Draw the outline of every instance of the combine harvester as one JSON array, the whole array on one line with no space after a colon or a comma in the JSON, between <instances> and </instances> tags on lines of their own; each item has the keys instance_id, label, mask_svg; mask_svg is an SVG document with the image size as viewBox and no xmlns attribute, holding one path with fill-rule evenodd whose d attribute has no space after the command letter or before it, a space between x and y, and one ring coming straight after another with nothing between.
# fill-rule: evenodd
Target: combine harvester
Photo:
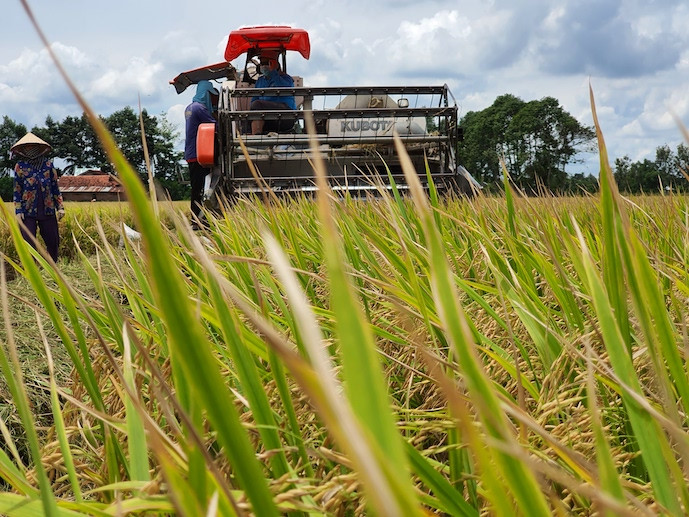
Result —
<instances>
[{"instance_id":1,"label":"combine harvester","mask_svg":"<svg viewBox=\"0 0 689 517\"><path fill-rule=\"evenodd\" d=\"M256 89L254 85L259 75L259 54L266 49L277 53L281 69L287 73L287 51L298 52L305 60L310 58L310 43L307 31L284 26L262 26L238 29L230 33L223 62L181 73L170 82L179 94L203 79L220 82L217 124L202 124L198 132L197 147L199 162L209 168L204 195L208 208L216 208L221 200L245 193L265 191L268 187L276 193L306 192L315 190L315 175L310 158L310 146L304 118L309 111L315 123L317 143L325 160L329 181L333 189L353 193L376 192L380 185L390 186L390 176L400 189L406 188L400 162L394 147L393 132L400 136L424 187L428 185L427 166L433 182L440 191L451 191L470 196L481 187L457 161L457 147L460 136L457 105L447 86L377 86L303 87L303 78L293 76L295 86L291 88ZM273 96L295 96L298 110L251 111L249 107L253 96L267 94ZM289 127L285 132L254 135L250 132L251 120L280 120L280 127ZM246 53L246 60L242 70L237 70L230 62ZM258 172L252 174L250 161Z\"/></svg>"}]
</instances>

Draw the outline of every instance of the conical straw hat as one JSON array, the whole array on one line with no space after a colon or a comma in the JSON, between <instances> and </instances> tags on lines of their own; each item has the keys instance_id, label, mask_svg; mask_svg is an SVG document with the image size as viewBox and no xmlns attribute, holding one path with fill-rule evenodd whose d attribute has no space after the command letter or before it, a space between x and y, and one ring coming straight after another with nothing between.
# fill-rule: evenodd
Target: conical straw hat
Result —
<instances>
[{"instance_id":1,"label":"conical straw hat","mask_svg":"<svg viewBox=\"0 0 689 517\"><path fill-rule=\"evenodd\" d=\"M10 150L14 151L17 147L29 144L35 144L47 146L49 149L53 149L49 144L34 134L29 132L24 136L12 146Z\"/></svg>"}]
</instances>

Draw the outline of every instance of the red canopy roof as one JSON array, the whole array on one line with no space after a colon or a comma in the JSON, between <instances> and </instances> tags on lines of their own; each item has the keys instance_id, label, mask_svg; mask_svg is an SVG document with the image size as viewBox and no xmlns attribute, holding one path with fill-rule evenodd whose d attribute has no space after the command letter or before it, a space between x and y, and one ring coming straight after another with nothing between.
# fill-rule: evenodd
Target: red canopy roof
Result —
<instances>
[{"instance_id":1,"label":"red canopy roof","mask_svg":"<svg viewBox=\"0 0 689 517\"><path fill-rule=\"evenodd\" d=\"M287 26L258 26L254 27L248 27L232 31L229 36L224 56L228 63L251 49L259 49L290 50L297 51L307 60L310 56L310 43L308 33L302 29L297 29Z\"/></svg>"}]
</instances>

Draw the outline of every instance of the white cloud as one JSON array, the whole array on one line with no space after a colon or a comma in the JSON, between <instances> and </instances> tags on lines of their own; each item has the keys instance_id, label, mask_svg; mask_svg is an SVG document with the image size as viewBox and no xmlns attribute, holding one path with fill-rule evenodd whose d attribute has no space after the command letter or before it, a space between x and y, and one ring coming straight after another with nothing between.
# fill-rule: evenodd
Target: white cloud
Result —
<instances>
[{"instance_id":1,"label":"white cloud","mask_svg":"<svg viewBox=\"0 0 689 517\"><path fill-rule=\"evenodd\" d=\"M451 11L440 11L431 17L423 18L417 22L409 21L404 21L398 26L396 39L389 39L386 43L389 55L393 56L395 63L400 64L403 72L408 73L422 66L431 70L451 69L456 70L460 63L466 63L470 47L467 43L473 32L470 21L466 17L461 17L455 9Z\"/></svg>"},{"instance_id":2,"label":"white cloud","mask_svg":"<svg viewBox=\"0 0 689 517\"><path fill-rule=\"evenodd\" d=\"M641 137L643 134L643 128L639 120L636 119L625 125L619 130L619 135L627 137Z\"/></svg>"},{"instance_id":3,"label":"white cloud","mask_svg":"<svg viewBox=\"0 0 689 517\"><path fill-rule=\"evenodd\" d=\"M669 18L670 27L671 32L679 36L680 38L683 34L686 41L687 27L689 24L689 6L685 3L680 2L671 11Z\"/></svg>"},{"instance_id":4,"label":"white cloud","mask_svg":"<svg viewBox=\"0 0 689 517\"><path fill-rule=\"evenodd\" d=\"M456 37L466 38L471 32L471 28L466 18L460 18L457 10L452 11L441 11L437 13L432 17L422 19L417 23L406 21L402 22L398 30L398 34L412 46L422 45L431 39L436 32L440 29L451 31L457 31Z\"/></svg>"},{"instance_id":5,"label":"white cloud","mask_svg":"<svg viewBox=\"0 0 689 517\"><path fill-rule=\"evenodd\" d=\"M685 50L681 55L679 60L678 61L677 66L677 70L680 71L684 71L689 70L689 50Z\"/></svg>"},{"instance_id":6,"label":"white cloud","mask_svg":"<svg viewBox=\"0 0 689 517\"><path fill-rule=\"evenodd\" d=\"M165 114L168 121L178 130L181 140L178 144L183 145L184 134L185 120L184 113L186 106L185 104L174 104L168 108Z\"/></svg>"},{"instance_id":7,"label":"white cloud","mask_svg":"<svg viewBox=\"0 0 689 517\"><path fill-rule=\"evenodd\" d=\"M69 46L58 42L52 43L51 47L58 58L64 65L69 65L78 68L84 68L93 66L93 62L84 52L73 46ZM42 51L42 59L46 59L53 66L52 59L48 56L46 51Z\"/></svg>"},{"instance_id":8,"label":"white cloud","mask_svg":"<svg viewBox=\"0 0 689 517\"><path fill-rule=\"evenodd\" d=\"M17 86L22 87L35 83L37 87L41 86L40 78L48 79L56 75L54 65L47 51L45 50L36 51L28 49L23 49L18 57L7 64L0 66L0 80L11 87Z\"/></svg>"},{"instance_id":9,"label":"white cloud","mask_svg":"<svg viewBox=\"0 0 689 517\"><path fill-rule=\"evenodd\" d=\"M666 25L666 21L659 16L654 16L643 16L638 18L632 25L639 36L652 39L657 37L662 34Z\"/></svg>"},{"instance_id":10,"label":"white cloud","mask_svg":"<svg viewBox=\"0 0 689 517\"><path fill-rule=\"evenodd\" d=\"M19 88L12 88L6 84L0 83L0 103L5 105L19 102L23 97L20 93Z\"/></svg>"},{"instance_id":11,"label":"white cloud","mask_svg":"<svg viewBox=\"0 0 689 517\"><path fill-rule=\"evenodd\" d=\"M137 92L143 95L151 94L160 89L157 83L159 73L163 68L160 63L151 63L140 57L134 57L124 70L108 70L92 82L88 93L91 98L100 97L114 99L130 98Z\"/></svg>"},{"instance_id":12,"label":"white cloud","mask_svg":"<svg viewBox=\"0 0 689 517\"><path fill-rule=\"evenodd\" d=\"M557 5L548 12L544 19L542 26L546 31L555 31L559 26L562 22L561 21L565 15L566 11L563 5Z\"/></svg>"}]
</instances>

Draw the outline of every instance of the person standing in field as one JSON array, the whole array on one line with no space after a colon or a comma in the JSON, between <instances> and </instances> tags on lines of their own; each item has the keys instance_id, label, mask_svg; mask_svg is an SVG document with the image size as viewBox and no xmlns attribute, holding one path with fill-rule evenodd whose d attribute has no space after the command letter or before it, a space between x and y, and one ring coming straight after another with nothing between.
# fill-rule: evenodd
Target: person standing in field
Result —
<instances>
[{"instance_id":1,"label":"person standing in field","mask_svg":"<svg viewBox=\"0 0 689 517\"><path fill-rule=\"evenodd\" d=\"M203 123L216 122L214 112L217 108L219 93L208 80L202 80L197 85L196 93L192 101L185 109L185 152L184 156L189 168L191 188L191 200L192 228L197 229L203 215L202 211L205 176L209 171L198 163L196 144L199 125Z\"/></svg>"},{"instance_id":2,"label":"person standing in field","mask_svg":"<svg viewBox=\"0 0 689 517\"><path fill-rule=\"evenodd\" d=\"M17 161L14 171L14 188L13 197L15 212L24 239L35 248L38 229L53 262L57 263L60 240L58 222L65 214L63 200L58 184L58 176L52 160L47 157L52 148L48 143L29 132L12 146L10 150Z\"/></svg>"}]
</instances>

